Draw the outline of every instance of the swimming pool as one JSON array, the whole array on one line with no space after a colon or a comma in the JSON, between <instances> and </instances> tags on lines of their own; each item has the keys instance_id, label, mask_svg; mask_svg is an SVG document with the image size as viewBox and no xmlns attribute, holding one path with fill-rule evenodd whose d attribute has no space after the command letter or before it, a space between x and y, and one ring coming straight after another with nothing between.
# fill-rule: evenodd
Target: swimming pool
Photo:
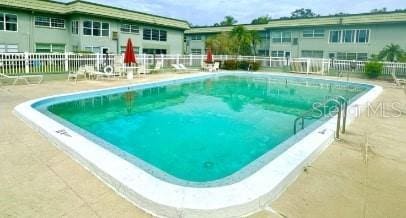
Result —
<instances>
[{"instance_id":1,"label":"swimming pool","mask_svg":"<svg viewBox=\"0 0 406 218\"><path fill-rule=\"evenodd\" d=\"M332 96L343 96L357 107L379 93L380 88L365 84L347 83L310 78L292 77L272 74L232 73L228 72L187 77L187 78L52 97L31 101L17 107L16 112L26 120L31 122L45 134L52 138L56 138L62 148L123 195L141 207L157 215L171 216L179 213L191 215L210 211L214 214L225 213L231 215L247 213L258 207L258 202L274 198L296 175L301 166L332 140L332 124L335 120L328 116L312 116L306 119L304 130L295 135L293 130L294 120L302 114L312 109L315 102L322 102Z\"/></svg>"}]
</instances>

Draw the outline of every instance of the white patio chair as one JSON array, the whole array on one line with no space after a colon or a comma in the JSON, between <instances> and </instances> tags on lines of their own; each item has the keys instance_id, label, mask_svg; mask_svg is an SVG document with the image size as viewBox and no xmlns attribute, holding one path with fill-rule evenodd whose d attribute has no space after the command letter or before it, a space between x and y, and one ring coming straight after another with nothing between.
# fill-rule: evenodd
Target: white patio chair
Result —
<instances>
[{"instance_id":1,"label":"white patio chair","mask_svg":"<svg viewBox=\"0 0 406 218\"><path fill-rule=\"evenodd\" d=\"M81 66L77 71L69 71L68 76L68 81L70 81L70 79L74 79L75 81L75 83L77 83L78 77L83 76L86 80L87 76L86 78L86 72L85 67Z\"/></svg>"},{"instance_id":2,"label":"white patio chair","mask_svg":"<svg viewBox=\"0 0 406 218\"><path fill-rule=\"evenodd\" d=\"M211 64L208 64L204 62L203 61L201 67L203 71L207 71L211 72L215 69L212 67L215 67Z\"/></svg>"},{"instance_id":3,"label":"white patio chair","mask_svg":"<svg viewBox=\"0 0 406 218\"><path fill-rule=\"evenodd\" d=\"M394 80L395 84L398 86L402 86L406 85L406 79L401 79L397 78L396 74L393 72L392 71L391 75Z\"/></svg>"},{"instance_id":4,"label":"white patio chair","mask_svg":"<svg viewBox=\"0 0 406 218\"><path fill-rule=\"evenodd\" d=\"M38 79L37 83L40 84L43 80L43 75L16 75L11 76L1 73L0 74L0 79L7 79L14 80L13 83L14 86L19 80L23 80L27 85L29 85L31 84L29 80L29 78L36 78Z\"/></svg>"},{"instance_id":5,"label":"white patio chair","mask_svg":"<svg viewBox=\"0 0 406 218\"><path fill-rule=\"evenodd\" d=\"M214 71L218 71L220 67L220 63L218 62L214 62L213 69Z\"/></svg>"}]
</instances>

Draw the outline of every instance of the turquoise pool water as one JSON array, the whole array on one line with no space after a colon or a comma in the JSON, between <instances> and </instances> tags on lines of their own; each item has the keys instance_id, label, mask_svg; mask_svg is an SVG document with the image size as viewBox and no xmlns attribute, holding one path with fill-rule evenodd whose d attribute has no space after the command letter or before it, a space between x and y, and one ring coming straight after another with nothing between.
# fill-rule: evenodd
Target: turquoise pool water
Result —
<instances>
[{"instance_id":1,"label":"turquoise pool water","mask_svg":"<svg viewBox=\"0 0 406 218\"><path fill-rule=\"evenodd\" d=\"M182 83L89 97L79 100L69 100L65 102L46 105L42 110L91 135L92 139L103 142L107 148L124 155L154 175L161 174L183 181L192 182L211 182L231 176L293 136L293 123L296 117L312 108L315 102L321 102L329 96L340 95L352 100L362 92L367 91L369 87L346 85L318 80L308 80L284 78L275 78L244 76L222 76L217 78L209 78ZM306 120L306 126L312 125L318 118Z\"/></svg>"}]
</instances>

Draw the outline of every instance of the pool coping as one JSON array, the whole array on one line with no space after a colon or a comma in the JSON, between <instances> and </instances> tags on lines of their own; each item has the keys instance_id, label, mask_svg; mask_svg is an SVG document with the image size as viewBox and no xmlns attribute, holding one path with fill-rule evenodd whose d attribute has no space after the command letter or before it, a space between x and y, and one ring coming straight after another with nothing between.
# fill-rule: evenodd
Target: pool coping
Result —
<instances>
[{"instance_id":1,"label":"pool coping","mask_svg":"<svg viewBox=\"0 0 406 218\"><path fill-rule=\"evenodd\" d=\"M225 74L221 72L217 73L208 73L197 75L186 75L180 78L130 85L50 96L25 102L15 107L14 112L21 119L52 141L57 147L65 152L118 193L132 202L139 207L157 216L180 217L180 216L195 217L203 215L213 217L225 217L238 216L250 213L260 209L280 195L285 188L295 180L305 166L315 158L333 141L336 122L336 116L329 119L324 123L256 172L241 181L226 186L212 187L185 187L160 180L125 160L43 114L32 107L35 103L52 98L83 94L89 94L95 92L124 89L128 87L153 86L170 82L209 77L218 74ZM348 124L358 116L382 91L382 87L373 85L373 88L349 105ZM337 80L314 77L282 74L276 73L251 73L257 75L272 75L335 81ZM367 84L365 83L352 83L357 84Z\"/></svg>"}]
</instances>

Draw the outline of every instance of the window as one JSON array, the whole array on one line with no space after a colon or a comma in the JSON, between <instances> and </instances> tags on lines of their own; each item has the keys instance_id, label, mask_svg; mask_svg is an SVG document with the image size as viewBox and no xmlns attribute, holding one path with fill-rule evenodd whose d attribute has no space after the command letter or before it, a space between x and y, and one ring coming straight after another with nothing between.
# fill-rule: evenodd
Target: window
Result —
<instances>
[{"instance_id":1,"label":"window","mask_svg":"<svg viewBox=\"0 0 406 218\"><path fill-rule=\"evenodd\" d=\"M160 33L159 37L159 41L167 41L167 31L165 31L161 30Z\"/></svg>"},{"instance_id":2,"label":"window","mask_svg":"<svg viewBox=\"0 0 406 218\"><path fill-rule=\"evenodd\" d=\"M92 35L95 36L101 36L101 23L99 22L93 22L92 29Z\"/></svg>"},{"instance_id":3,"label":"window","mask_svg":"<svg viewBox=\"0 0 406 218\"><path fill-rule=\"evenodd\" d=\"M14 44L0 44L0 53L15 53L19 52L18 49L18 45Z\"/></svg>"},{"instance_id":4,"label":"window","mask_svg":"<svg viewBox=\"0 0 406 218\"><path fill-rule=\"evenodd\" d=\"M133 47L133 50L135 54L139 54L140 48L138 47ZM120 51L121 53L125 53L126 49L126 46L121 46L121 50Z\"/></svg>"},{"instance_id":5,"label":"window","mask_svg":"<svg viewBox=\"0 0 406 218\"><path fill-rule=\"evenodd\" d=\"M17 31L17 16L13 14L0 13L0 31Z\"/></svg>"},{"instance_id":6,"label":"window","mask_svg":"<svg viewBox=\"0 0 406 218\"><path fill-rule=\"evenodd\" d=\"M122 24L120 28L120 31L124 33L132 33L139 34L139 27L137 25L133 24Z\"/></svg>"},{"instance_id":7,"label":"window","mask_svg":"<svg viewBox=\"0 0 406 218\"><path fill-rule=\"evenodd\" d=\"M261 56L269 56L269 50L267 49L259 49L258 51L258 55Z\"/></svg>"},{"instance_id":8,"label":"window","mask_svg":"<svg viewBox=\"0 0 406 218\"><path fill-rule=\"evenodd\" d=\"M102 49L101 51L101 47L97 46L86 46L84 49L85 51L95 53L101 53Z\"/></svg>"},{"instance_id":9,"label":"window","mask_svg":"<svg viewBox=\"0 0 406 218\"><path fill-rule=\"evenodd\" d=\"M84 35L97 36L109 36L109 23L104 23L96 21L84 21L83 24L83 33Z\"/></svg>"},{"instance_id":10,"label":"window","mask_svg":"<svg viewBox=\"0 0 406 218\"><path fill-rule=\"evenodd\" d=\"M84 21L83 24L83 34L86 35L92 35L92 22L90 21Z\"/></svg>"},{"instance_id":11,"label":"window","mask_svg":"<svg viewBox=\"0 0 406 218\"><path fill-rule=\"evenodd\" d=\"M291 32L283 32L282 35L282 42L291 42Z\"/></svg>"},{"instance_id":12,"label":"window","mask_svg":"<svg viewBox=\"0 0 406 218\"><path fill-rule=\"evenodd\" d=\"M51 27L58 28L65 28L65 23L64 19L56 18L52 18L50 19L51 21Z\"/></svg>"},{"instance_id":13,"label":"window","mask_svg":"<svg viewBox=\"0 0 406 218\"><path fill-rule=\"evenodd\" d=\"M323 51L319 50L302 50L301 52L301 56L303 57L310 58L323 58Z\"/></svg>"},{"instance_id":14,"label":"window","mask_svg":"<svg viewBox=\"0 0 406 218\"><path fill-rule=\"evenodd\" d=\"M284 43L291 42L291 32L273 32L272 35L272 42L275 43Z\"/></svg>"},{"instance_id":15,"label":"window","mask_svg":"<svg viewBox=\"0 0 406 218\"><path fill-rule=\"evenodd\" d=\"M202 54L202 50L200 49L191 49L191 54L196 55L201 55Z\"/></svg>"},{"instance_id":16,"label":"window","mask_svg":"<svg viewBox=\"0 0 406 218\"><path fill-rule=\"evenodd\" d=\"M310 29L308 30L304 30L303 33L303 37L306 38L319 38L324 37L324 30L322 29Z\"/></svg>"},{"instance_id":17,"label":"window","mask_svg":"<svg viewBox=\"0 0 406 218\"><path fill-rule=\"evenodd\" d=\"M332 43L340 43L341 41L341 31L339 30L332 30L334 31L330 31L330 37L329 42Z\"/></svg>"},{"instance_id":18,"label":"window","mask_svg":"<svg viewBox=\"0 0 406 218\"><path fill-rule=\"evenodd\" d=\"M41 43L36 43L36 52L41 53L64 53L65 51L65 45L63 44L59 44Z\"/></svg>"},{"instance_id":19,"label":"window","mask_svg":"<svg viewBox=\"0 0 406 218\"><path fill-rule=\"evenodd\" d=\"M346 43L353 43L355 38L355 30L344 30L343 33L343 42Z\"/></svg>"},{"instance_id":20,"label":"window","mask_svg":"<svg viewBox=\"0 0 406 218\"><path fill-rule=\"evenodd\" d=\"M109 34L109 23L102 23L102 36L107 36L108 38Z\"/></svg>"},{"instance_id":21,"label":"window","mask_svg":"<svg viewBox=\"0 0 406 218\"><path fill-rule=\"evenodd\" d=\"M36 16L35 19L35 26L43 27L56 28L65 28L65 20L60 18L53 18L42 16Z\"/></svg>"},{"instance_id":22,"label":"window","mask_svg":"<svg viewBox=\"0 0 406 218\"><path fill-rule=\"evenodd\" d=\"M357 56L356 59L362 61L366 61L368 58L368 54L366 53L357 53L356 56Z\"/></svg>"},{"instance_id":23,"label":"window","mask_svg":"<svg viewBox=\"0 0 406 218\"><path fill-rule=\"evenodd\" d=\"M356 42L359 43L368 43L369 41L369 30L357 30L356 33L357 31L357 35Z\"/></svg>"},{"instance_id":24,"label":"window","mask_svg":"<svg viewBox=\"0 0 406 218\"><path fill-rule=\"evenodd\" d=\"M368 43L369 41L369 37L370 31L365 29L356 30L352 29L350 30L338 30L330 31L330 37L329 42L332 43Z\"/></svg>"},{"instance_id":25,"label":"window","mask_svg":"<svg viewBox=\"0 0 406 218\"><path fill-rule=\"evenodd\" d=\"M159 41L159 30L155 29L152 29L152 40L155 41Z\"/></svg>"},{"instance_id":26,"label":"window","mask_svg":"<svg viewBox=\"0 0 406 218\"><path fill-rule=\"evenodd\" d=\"M345 52L337 52L337 56L336 56L338 60L357 60L364 61L368 59L368 55L367 53L363 53Z\"/></svg>"},{"instance_id":27,"label":"window","mask_svg":"<svg viewBox=\"0 0 406 218\"><path fill-rule=\"evenodd\" d=\"M285 57L285 51L272 51L271 54L272 57Z\"/></svg>"},{"instance_id":28,"label":"window","mask_svg":"<svg viewBox=\"0 0 406 218\"><path fill-rule=\"evenodd\" d=\"M167 41L167 31L155 29L144 29L143 32L143 39L145 40L162 41Z\"/></svg>"},{"instance_id":29,"label":"window","mask_svg":"<svg viewBox=\"0 0 406 218\"><path fill-rule=\"evenodd\" d=\"M191 35L191 40L196 41L202 40L202 36L200 35Z\"/></svg>"},{"instance_id":30,"label":"window","mask_svg":"<svg viewBox=\"0 0 406 218\"><path fill-rule=\"evenodd\" d=\"M72 24L71 28L72 34L77 35L79 34L79 21L75 20L76 21L72 21L71 25Z\"/></svg>"},{"instance_id":31,"label":"window","mask_svg":"<svg viewBox=\"0 0 406 218\"><path fill-rule=\"evenodd\" d=\"M146 54L165 54L167 53L166 49L151 49L145 48L144 50L143 48L143 53Z\"/></svg>"}]
</instances>

